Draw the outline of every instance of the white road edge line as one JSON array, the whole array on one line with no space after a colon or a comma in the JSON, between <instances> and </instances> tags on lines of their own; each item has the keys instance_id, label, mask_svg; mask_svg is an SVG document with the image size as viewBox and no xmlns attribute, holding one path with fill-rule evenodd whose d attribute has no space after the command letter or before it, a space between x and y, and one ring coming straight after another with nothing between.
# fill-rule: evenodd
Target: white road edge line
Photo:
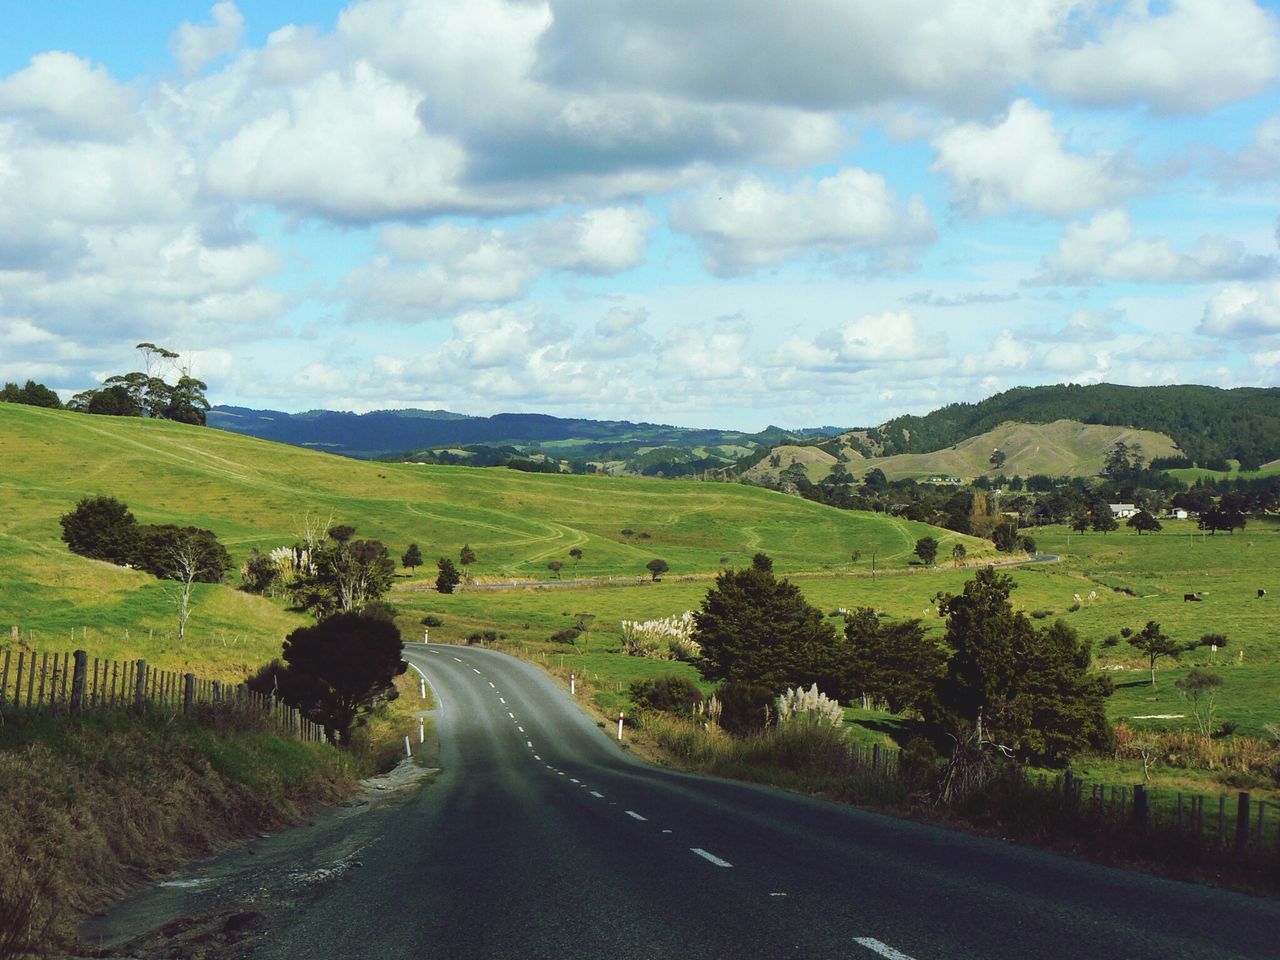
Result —
<instances>
[{"instance_id":1,"label":"white road edge line","mask_svg":"<svg viewBox=\"0 0 1280 960\"><path fill-rule=\"evenodd\" d=\"M732 864L700 848L689 848L692 852L715 865L724 868L732 867Z\"/></svg>"},{"instance_id":2,"label":"white road edge line","mask_svg":"<svg viewBox=\"0 0 1280 960\"><path fill-rule=\"evenodd\" d=\"M509 718L510 718L514 720L514 714L510 712L508 714Z\"/></svg>"},{"instance_id":3,"label":"white road edge line","mask_svg":"<svg viewBox=\"0 0 1280 960\"><path fill-rule=\"evenodd\" d=\"M911 957L889 946L874 938L862 937L855 938L855 942L889 960L914 960Z\"/></svg>"},{"instance_id":4,"label":"white road edge line","mask_svg":"<svg viewBox=\"0 0 1280 960\"><path fill-rule=\"evenodd\" d=\"M427 678L425 674L417 665L410 662L409 664L425 681Z\"/></svg>"},{"instance_id":5,"label":"white road edge line","mask_svg":"<svg viewBox=\"0 0 1280 960\"><path fill-rule=\"evenodd\" d=\"M644 822L647 822L647 818L641 815L634 811L628 810L627 809L626 814L636 820Z\"/></svg>"}]
</instances>

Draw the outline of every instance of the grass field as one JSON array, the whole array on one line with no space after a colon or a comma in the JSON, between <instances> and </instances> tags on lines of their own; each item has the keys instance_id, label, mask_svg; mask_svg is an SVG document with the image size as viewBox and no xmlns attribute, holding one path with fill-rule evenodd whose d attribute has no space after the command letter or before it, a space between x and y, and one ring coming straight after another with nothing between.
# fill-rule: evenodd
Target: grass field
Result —
<instances>
[{"instance_id":1,"label":"grass field","mask_svg":"<svg viewBox=\"0 0 1280 960\"><path fill-rule=\"evenodd\" d=\"M767 550L781 571L842 569L856 548L885 568L906 568L916 539L931 533L950 543L957 535L896 518L843 512L746 486L599 477L535 475L506 470L366 463L208 429L161 421L89 416L0 403L0 445L6 461L0 480L0 626L18 625L22 638L45 650L83 646L96 656L145 657L159 665L233 678L278 652L283 634L306 621L274 602L242 594L229 585L200 587L184 645L173 642L175 616L168 586L143 574L74 556L61 544L58 518L86 495L107 494L127 502L140 522L192 524L215 531L238 563L251 549L295 543L307 520L355 524L360 535L382 539L397 557L411 541L419 544L429 563L437 556L455 557L466 542L480 557L469 572L477 578L537 579L548 576L548 561L564 562L566 575L597 577L645 575L645 564L656 556L669 562L672 575L711 573L725 556L741 564L757 550ZM961 537L972 554L990 549L980 541ZM574 548L584 551L579 564L568 555Z\"/></svg>"}]
</instances>

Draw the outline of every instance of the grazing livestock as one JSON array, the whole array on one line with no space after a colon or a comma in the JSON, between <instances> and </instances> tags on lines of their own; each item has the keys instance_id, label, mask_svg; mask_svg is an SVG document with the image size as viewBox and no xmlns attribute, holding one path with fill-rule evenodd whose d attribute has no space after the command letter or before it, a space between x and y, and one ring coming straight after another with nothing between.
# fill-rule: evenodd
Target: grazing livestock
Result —
<instances>
[{"instance_id":1,"label":"grazing livestock","mask_svg":"<svg viewBox=\"0 0 1280 960\"><path fill-rule=\"evenodd\" d=\"M1202 598L1197 594L1191 593L1189 594L1184 594L1183 598L1184 602L1202 602Z\"/></svg>"}]
</instances>

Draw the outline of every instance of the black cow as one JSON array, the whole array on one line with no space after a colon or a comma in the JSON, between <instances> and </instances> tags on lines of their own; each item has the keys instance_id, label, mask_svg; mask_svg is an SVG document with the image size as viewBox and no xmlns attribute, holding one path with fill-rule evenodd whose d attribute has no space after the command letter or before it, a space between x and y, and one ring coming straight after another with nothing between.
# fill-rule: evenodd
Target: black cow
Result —
<instances>
[{"instance_id":1,"label":"black cow","mask_svg":"<svg viewBox=\"0 0 1280 960\"><path fill-rule=\"evenodd\" d=\"M1184 594L1184 602L1202 602L1202 598L1198 595L1194 593Z\"/></svg>"},{"instance_id":2,"label":"black cow","mask_svg":"<svg viewBox=\"0 0 1280 960\"><path fill-rule=\"evenodd\" d=\"M1261 588L1257 589L1257 597L1260 599L1265 598L1266 594L1266 590Z\"/></svg>"}]
</instances>

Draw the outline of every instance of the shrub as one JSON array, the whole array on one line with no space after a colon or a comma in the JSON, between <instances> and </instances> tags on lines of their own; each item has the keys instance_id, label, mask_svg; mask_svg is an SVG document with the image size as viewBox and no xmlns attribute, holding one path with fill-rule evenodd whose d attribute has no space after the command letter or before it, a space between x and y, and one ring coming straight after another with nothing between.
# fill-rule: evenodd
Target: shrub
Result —
<instances>
[{"instance_id":1,"label":"shrub","mask_svg":"<svg viewBox=\"0 0 1280 960\"><path fill-rule=\"evenodd\" d=\"M1113 647L1118 645L1120 641L1120 637L1114 634L1112 634L1104 638L1101 642L1101 646L1106 647Z\"/></svg>"},{"instance_id":2,"label":"shrub","mask_svg":"<svg viewBox=\"0 0 1280 960\"><path fill-rule=\"evenodd\" d=\"M703 702L703 696L697 685L691 680L685 677L676 675L665 675L653 679L637 681L631 684L630 691L633 699L639 707L686 716L693 714Z\"/></svg>"},{"instance_id":3,"label":"shrub","mask_svg":"<svg viewBox=\"0 0 1280 960\"><path fill-rule=\"evenodd\" d=\"M552 642L566 644L575 644L579 635L579 630L572 628L567 628L558 631L551 635L550 639Z\"/></svg>"},{"instance_id":4,"label":"shrub","mask_svg":"<svg viewBox=\"0 0 1280 960\"><path fill-rule=\"evenodd\" d=\"M1038 620L1045 619L1052 615L1052 611L1048 610L1035 610L1030 613L1031 618ZM1076 608L1078 610L1078 604Z\"/></svg>"},{"instance_id":5,"label":"shrub","mask_svg":"<svg viewBox=\"0 0 1280 960\"><path fill-rule=\"evenodd\" d=\"M769 688L761 685L727 680L716 689L715 696L721 707L720 726L731 734L742 736L764 729L773 717L774 695Z\"/></svg>"},{"instance_id":6,"label":"shrub","mask_svg":"<svg viewBox=\"0 0 1280 960\"><path fill-rule=\"evenodd\" d=\"M1078 602L1073 602L1073 604L1068 608L1068 612L1072 613L1077 612L1081 609L1081 604Z\"/></svg>"},{"instance_id":7,"label":"shrub","mask_svg":"<svg viewBox=\"0 0 1280 960\"><path fill-rule=\"evenodd\" d=\"M775 705L779 724L795 722L814 723L835 726L843 723L844 715L839 703L819 691L815 682L807 691L800 687L789 689L776 699Z\"/></svg>"},{"instance_id":8,"label":"shrub","mask_svg":"<svg viewBox=\"0 0 1280 960\"><path fill-rule=\"evenodd\" d=\"M421 618L420 623L427 627L438 627L443 626L444 622L443 619L435 615L427 615Z\"/></svg>"}]
</instances>

